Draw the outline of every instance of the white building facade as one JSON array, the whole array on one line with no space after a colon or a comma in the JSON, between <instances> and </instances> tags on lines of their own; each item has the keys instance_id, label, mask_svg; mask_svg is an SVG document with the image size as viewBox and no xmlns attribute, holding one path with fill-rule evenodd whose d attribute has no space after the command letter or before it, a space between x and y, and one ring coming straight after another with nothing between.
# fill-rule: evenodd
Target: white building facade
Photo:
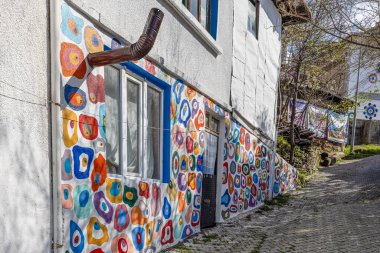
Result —
<instances>
[{"instance_id":1,"label":"white building facade","mask_svg":"<svg viewBox=\"0 0 380 253\"><path fill-rule=\"evenodd\" d=\"M276 99L280 60L282 18L274 2L267 0L260 1L176 0L112 1L58 0L53 2L37 1L32 4L6 3L4 15L0 16L0 30L4 35L0 41L2 54L10 57L0 59L0 123L2 127L0 143L2 177L0 184L2 191L1 232L5 237L0 249L5 252L19 252L32 249L36 252L156 252L172 246L207 227L258 207L267 199L295 188L297 184L297 171L275 154ZM148 55L141 60L100 67L90 67L88 55L125 46L138 40L150 8L159 8L165 15L155 45Z\"/></svg>"}]
</instances>

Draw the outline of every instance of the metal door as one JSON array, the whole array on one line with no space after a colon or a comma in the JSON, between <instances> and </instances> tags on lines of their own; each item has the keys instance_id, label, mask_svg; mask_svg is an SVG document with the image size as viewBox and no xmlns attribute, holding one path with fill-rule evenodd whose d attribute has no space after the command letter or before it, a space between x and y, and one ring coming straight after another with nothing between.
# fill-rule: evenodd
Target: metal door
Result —
<instances>
[{"instance_id":1,"label":"metal door","mask_svg":"<svg viewBox=\"0 0 380 253\"><path fill-rule=\"evenodd\" d=\"M219 127L219 122L220 121L208 114L206 114L206 130L205 135L206 143L204 165L202 187L202 196L201 219L201 228L209 227L215 225L216 213L216 193L217 171L217 160L218 149Z\"/></svg>"}]
</instances>

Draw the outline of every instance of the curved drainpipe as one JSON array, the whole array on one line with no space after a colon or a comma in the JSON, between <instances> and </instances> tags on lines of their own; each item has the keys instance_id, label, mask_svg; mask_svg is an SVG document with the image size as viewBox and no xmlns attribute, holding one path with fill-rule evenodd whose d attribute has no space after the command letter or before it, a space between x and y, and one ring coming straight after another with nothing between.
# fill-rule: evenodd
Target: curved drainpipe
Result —
<instances>
[{"instance_id":1,"label":"curved drainpipe","mask_svg":"<svg viewBox=\"0 0 380 253\"><path fill-rule=\"evenodd\" d=\"M152 8L150 12L143 32L138 41L135 43L125 47L112 50L95 53L90 53L87 58L89 63L91 67L98 67L122 62L138 60L142 58L147 55L152 48L154 44L161 24L164 16L164 13L160 10L156 8Z\"/></svg>"}]
</instances>

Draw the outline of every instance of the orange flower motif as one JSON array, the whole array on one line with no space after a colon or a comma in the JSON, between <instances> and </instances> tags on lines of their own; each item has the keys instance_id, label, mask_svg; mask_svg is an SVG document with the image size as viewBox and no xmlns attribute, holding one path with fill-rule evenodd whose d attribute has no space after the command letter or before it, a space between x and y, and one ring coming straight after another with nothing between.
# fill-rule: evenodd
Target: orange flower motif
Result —
<instances>
[{"instance_id":1,"label":"orange flower motif","mask_svg":"<svg viewBox=\"0 0 380 253\"><path fill-rule=\"evenodd\" d=\"M79 79L81 79L85 76L87 68L86 69L86 64L84 59L84 55L82 51L79 47L74 44L64 42L62 43L61 44L60 55L60 59L62 71L62 74L67 77L71 76L75 76Z\"/></svg>"},{"instance_id":2,"label":"orange flower motif","mask_svg":"<svg viewBox=\"0 0 380 253\"><path fill-rule=\"evenodd\" d=\"M103 185L106 179L107 175L106 162L102 154L98 154L100 155L94 160L94 167L91 174L92 189L94 192L97 191L100 186Z\"/></svg>"}]
</instances>

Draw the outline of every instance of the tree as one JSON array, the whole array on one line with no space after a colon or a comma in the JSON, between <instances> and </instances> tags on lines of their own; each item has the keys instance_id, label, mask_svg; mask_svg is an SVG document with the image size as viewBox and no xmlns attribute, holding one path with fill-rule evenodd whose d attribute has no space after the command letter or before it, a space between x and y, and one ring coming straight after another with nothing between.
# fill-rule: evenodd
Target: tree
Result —
<instances>
[{"instance_id":1,"label":"tree","mask_svg":"<svg viewBox=\"0 0 380 253\"><path fill-rule=\"evenodd\" d=\"M380 51L379 28L373 20L379 15L378 1L336 0L322 0L318 1L308 1L311 12L311 21L286 27L283 33L283 58L281 74L279 100L283 101L285 96L293 101L290 124L290 163L294 164L294 151L296 146L294 128L297 96L301 88L308 87L307 89L302 89L303 95L311 103L316 104L325 102L326 106L336 110L343 109L324 101L323 97L317 96L316 91L321 89L338 94L346 93L348 64L348 59L359 46L363 48L363 53L367 62L362 62L362 66L372 64L374 60L378 58ZM293 5L285 4L293 1L285 1L280 8L282 13L286 13L287 18L294 15L301 19L296 10ZM279 111L279 123L284 117L286 103L280 103L282 107ZM349 104L339 105L347 108ZM352 72L356 69L351 67ZM291 24L292 19L288 19ZM367 6L372 6L372 9Z\"/></svg>"}]
</instances>

